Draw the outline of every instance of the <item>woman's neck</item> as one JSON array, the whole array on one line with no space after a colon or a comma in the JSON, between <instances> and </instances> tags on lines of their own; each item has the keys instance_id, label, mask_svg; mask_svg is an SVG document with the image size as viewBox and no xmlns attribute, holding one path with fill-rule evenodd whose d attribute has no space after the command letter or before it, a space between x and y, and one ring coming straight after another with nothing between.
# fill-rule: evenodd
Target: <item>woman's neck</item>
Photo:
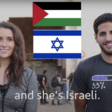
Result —
<instances>
[{"instance_id":1,"label":"woman's neck","mask_svg":"<svg viewBox=\"0 0 112 112\"><path fill-rule=\"evenodd\" d=\"M7 75L6 74L8 73L5 73L6 68L8 67L10 63L10 59L8 58L4 58L6 59L2 58L2 60L0 57L0 85L3 85L8 83Z\"/></svg>"},{"instance_id":2,"label":"woman's neck","mask_svg":"<svg viewBox=\"0 0 112 112\"><path fill-rule=\"evenodd\" d=\"M2 68L6 69L9 65L10 63L10 59L9 58L5 58L4 60L4 58L0 58L0 68L4 69Z\"/></svg>"}]
</instances>

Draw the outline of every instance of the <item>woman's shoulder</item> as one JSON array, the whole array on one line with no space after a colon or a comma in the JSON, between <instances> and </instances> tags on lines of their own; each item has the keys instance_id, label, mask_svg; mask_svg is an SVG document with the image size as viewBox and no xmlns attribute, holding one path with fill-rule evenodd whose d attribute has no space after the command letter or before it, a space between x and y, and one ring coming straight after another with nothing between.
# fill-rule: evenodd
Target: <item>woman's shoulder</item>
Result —
<instances>
[{"instance_id":1,"label":"woman's shoulder","mask_svg":"<svg viewBox=\"0 0 112 112\"><path fill-rule=\"evenodd\" d=\"M27 67L25 67L24 70L24 72L29 72L33 71L31 68Z\"/></svg>"},{"instance_id":2,"label":"woman's shoulder","mask_svg":"<svg viewBox=\"0 0 112 112\"><path fill-rule=\"evenodd\" d=\"M56 76L57 79L61 79L60 76Z\"/></svg>"},{"instance_id":3,"label":"woman's shoulder","mask_svg":"<svg viewBox=\"0 0 112 112\"><path fill-rule=\"evenodd\" d=\"M37 88L37 79L34 71L31 69L27 67L25 67L23 72L22 81L21 87L25 92L26 90L26 88Z\"/></svg>"},{"instance_id":4,"label":"woman's shoulder","mask_svg":"<svg viewBox=\"0 0 112 112\"><path fill-rule=\"evenodd\" d=\"M58 75L56 77L62 78Z\"/></svg>"},{"instance_id":5,"label":"woman's shoulder","mask_svg":"<svg viewBox=\"0 0 112 112\"><path fill-rule=\"evenodd\" d=\"M33 77L34 78L36 78L36 76L33 70L27 67L25 67L24 70L23 77L27 80L28 80Z\"/></svg>"}]
</instances>

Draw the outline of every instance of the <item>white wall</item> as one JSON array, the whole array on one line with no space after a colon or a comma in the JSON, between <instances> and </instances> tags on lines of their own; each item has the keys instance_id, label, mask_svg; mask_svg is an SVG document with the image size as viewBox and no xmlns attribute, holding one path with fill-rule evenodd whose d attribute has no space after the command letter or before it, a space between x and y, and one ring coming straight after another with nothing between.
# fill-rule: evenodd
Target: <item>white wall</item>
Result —
<instances>
[{"instance_id":1,"label":"white wall","mask_svg":"<svg viewBox=\"0 0 112 112\"><path fill-rule=\"evenodd\" d=\"M59 2L57 1L62 2L65 0L0 0L0 21L7 21L9 17L32 17L32 2L49 2L47 1L51 2L49 1L55 2Z\"/></svg>"},{"instance_id":2,"label":"white wall","mask_svg":"<svg viewBox=\"0 0 112 112\"><path fill-rule=\"evenodd\" d=\"M94 20L100 15L104 13L110 12L111 14L112 12L112 1L110 0L93 0L95 1L89 0L74 0L77 1L81 1L82 3L82 28L81 26L82 32L82 49L85 53L86 54L84 58L81 59L84 59L90 57L99 53L100 53L100 49L98 44L96 42L94 37L93 24Z\"/></svg>"}]
</instances>

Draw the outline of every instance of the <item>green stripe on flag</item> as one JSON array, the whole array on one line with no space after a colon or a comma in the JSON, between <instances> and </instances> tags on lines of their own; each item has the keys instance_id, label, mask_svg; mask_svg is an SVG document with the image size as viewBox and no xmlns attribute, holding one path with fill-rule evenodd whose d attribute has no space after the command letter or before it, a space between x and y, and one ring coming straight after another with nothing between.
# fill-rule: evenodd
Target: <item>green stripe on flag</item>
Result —
<instances>
[{"instance_id":1,"label":"green stripe on flag","mask_svg":"<svg viewBox=\"0 0 112 112\"><path fill-rule=\"evenodd\" d=\"M43 19L34 25L35 26L81 26L81 18L45 18Z\"/></svg>"}]
</instances>

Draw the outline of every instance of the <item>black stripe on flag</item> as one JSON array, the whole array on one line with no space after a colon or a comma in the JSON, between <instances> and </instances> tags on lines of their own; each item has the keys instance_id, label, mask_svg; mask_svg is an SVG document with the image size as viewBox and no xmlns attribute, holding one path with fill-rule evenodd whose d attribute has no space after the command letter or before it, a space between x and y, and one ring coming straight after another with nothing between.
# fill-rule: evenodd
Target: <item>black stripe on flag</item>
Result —
<instances>
[{"instance_id":1,"label":"black stripe on flag","mask_svg":"<svg viewBox=\"0 0 112 112\"><path fill-rule=\"evenodd\" d=\"M81 10L81 2L32 2L34 3L40 7L44 10Z\"/></svg>"}]
</instances>

